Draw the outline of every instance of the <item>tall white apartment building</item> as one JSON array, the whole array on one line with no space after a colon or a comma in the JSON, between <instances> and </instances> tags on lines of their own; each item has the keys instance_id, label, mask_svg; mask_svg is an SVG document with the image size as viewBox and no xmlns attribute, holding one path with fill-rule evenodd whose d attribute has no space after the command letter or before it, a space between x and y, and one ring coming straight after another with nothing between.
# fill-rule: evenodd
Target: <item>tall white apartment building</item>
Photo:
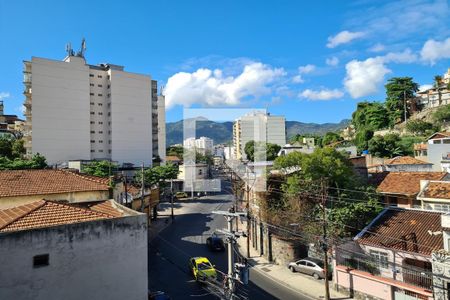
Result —
<instances>
[{"instance_id":1,"label":"tall white apartment building","mask_svg":"<svg viewBox=\"0 0 450 300\"><path fill-rule=\"evenodd\" d=\"M234 157L237 159L246 159L245 148L246 143L253 140L256 141L263 141L269 143L276 144L282 147L286 144L286 139L285 116L273 116L268 113L260 112L254 112L241 117L234 122L233 129Z\"/></svg>"},{"instance_id":2,"label":"tall white apartment building","mask_svg":"<svg viewBox=\"0 0 450 300\"><path fill-rule=\"evenodd\" d=\"M28 155L39 153L45 156L49 164L58 164L73 160L112 160L121 164L126 163L151 165L153 158L160 154L159 149L166 150L158 138L158 133L165 132L165 124L158 124L164 118L159 115L165 111L157 108L159 104L163 105L164 99L157 96L157 82L152 80L149 75L138 74L124 71L124 67L111 64L88 65L84 57L84 41L81 49L76 55L69 45L67 49L68 55L61 61L35 57L28 61L24 61L25 109L26 107L25 144Z\"/></svg>"},{"instance_id":3,"label":"tall white apartment building","mask_svg":"<svg viewBox=\"0 0 450 300\"><path fill-rule=\"evenodd\" d=\"M194 149L194 148L200 152L205 154L207 153L212 154L213 152L213 147L214 143L213 139L206 137L203 136L197 139L195 138L188 138L183 141L183 146L187 149Z\"/></svg>"}]
</instances>

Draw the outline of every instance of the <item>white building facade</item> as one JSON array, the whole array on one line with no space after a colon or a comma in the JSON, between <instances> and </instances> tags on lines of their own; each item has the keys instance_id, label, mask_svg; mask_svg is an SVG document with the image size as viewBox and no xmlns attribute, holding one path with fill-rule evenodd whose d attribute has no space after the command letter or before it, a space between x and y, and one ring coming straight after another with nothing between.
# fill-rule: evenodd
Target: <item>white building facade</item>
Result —
<instances>
[{"instance_id":1,"label":"white building facade","mask_svg":"<svg viewBox=\"0 0 450 300\"><path fill-rule=\"evenodd\" d=\"M154 123L158 126L158 102L156 82L148 75L137 74L124 71L124 67L110 64L91 65L87 64L82 50L76 56L72 50L68 48L68 56L62 61L34 57L29 61L24 61L25 109L26 107L25 144L28 155L39 153L45 156L49 164L60 164L72 160L110 160L122 163L145 164L150 165L154 156L159 154L152 150L159 150L158 127L155 132L151 129Z\"/></svg>"},{"instance_id":2,"label":"white building facade","mask_svg":"<svg viewBox=\"0 0 450 300\"><path fill-rule=\"evenodd\" d=\"M236 159L246 159L245 151L244 151L246 143L250 141L259 141L269 143L276 144L282 147L286 144L286 135L285 116L273 116L267 113L259 112L255 112L244 116L236 120L233 126L233 141L235 149L235 153L234 155Z\"/></svg>"}]
</instances>

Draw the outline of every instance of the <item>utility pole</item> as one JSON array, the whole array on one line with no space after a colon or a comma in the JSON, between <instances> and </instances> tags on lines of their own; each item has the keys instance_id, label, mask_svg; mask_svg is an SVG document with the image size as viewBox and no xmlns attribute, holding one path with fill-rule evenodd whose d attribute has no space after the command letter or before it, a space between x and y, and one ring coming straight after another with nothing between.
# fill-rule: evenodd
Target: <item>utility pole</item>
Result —
<instances>
[{"instance_id":1,"label":"utility pole","mask_svg":"<svg viewBox=\"0 0 450 300\"><path fill-rule=\"evenodd\" d=\"M144 163L142 163L141 170L142 175L141 178L141 209L140 207L141 212L144 212L144 206L145 208L144 201L144 193L145 189L144 184Z\"/></svg>"},{"instance_id":2,"label":"utility pole","mask_svg":"<svg viewBox=\"0 0 450 300\"><path fill-rule=\"evenodd\" d=\"M321 197L322 215L323 221L322 219L323 238L322 247L324 254L324 261L325 285L325 300L330 300L329 279L328 255L327 232L327 220L326 207L327 191L323 180L322 179L321 186Z\"/></svg>"},{"instance_id":3,"label":"utility pole","mask_svg":"<svg viewBox=\"0 0 450 300\"><path fill-rule=\"evenodd\" d=\"M173 180L171 177L170 182L170 193L171 209L171 217L173 223L175 217L174 216L174 204L173 187Z\"/></svg>"},{"instance_id":4,"label":"utility pole","mask_svg":"<svg viewBox=\"0 0 450 300\"><path fill-rule=\"evenodd\" d=\"M249 205L250 199L250 190L248 174L248 169L246 165L246 182L244 182L246 185L246 196L247 204L246 202L247 214L247 235L246 239L247 249L247 258L250 258L250 224L251 220L250 209L250 203Z\"/></svg>"},{"instance_id":5,"label":"utility pole","mask_svg":"<svg viewBox=\"0 0 450 300\"><path fill-rule=\"evenodd\" d=\"M228 250L228 287L231 292L232 296L235 290L234 283L234 262L233 247L234 239L231 237L229 237L229 246L227 250ZM233 232L232 229L232 222L234 218L235 217L229 216L227 216L228 230L231 234Z\"/></svg>"},{"instance_id":6,"label":"utility pole","mask_svg":"<svg viewBox=\"0 0 450 300\"><path fill-rule=\"evenodd\" d=\"M407 119L407 112L406 97L406 91L404 88L403 92L404 100L404 121L406 125Z\"/></svg>"}]
</instances>

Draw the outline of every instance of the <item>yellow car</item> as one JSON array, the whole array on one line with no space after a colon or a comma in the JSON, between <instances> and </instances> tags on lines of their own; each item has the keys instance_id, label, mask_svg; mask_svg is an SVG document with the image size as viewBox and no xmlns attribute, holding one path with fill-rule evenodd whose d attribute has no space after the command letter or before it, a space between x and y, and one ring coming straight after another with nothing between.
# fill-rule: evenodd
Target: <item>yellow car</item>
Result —
<instances>
[{"instance_id":1,"label":"yellow car","mask_svg":"<svg viewBox=\"0 0 450 300\"><path fill-rule=\"evenodd\" d=\"M216 280L217 278L217 273L214 267L206 257L194 257L189 260L189 268L193 275L195 279L195 280L200 281L198 280L204 281L208 279Z\"/></svg>"}]
</instances>

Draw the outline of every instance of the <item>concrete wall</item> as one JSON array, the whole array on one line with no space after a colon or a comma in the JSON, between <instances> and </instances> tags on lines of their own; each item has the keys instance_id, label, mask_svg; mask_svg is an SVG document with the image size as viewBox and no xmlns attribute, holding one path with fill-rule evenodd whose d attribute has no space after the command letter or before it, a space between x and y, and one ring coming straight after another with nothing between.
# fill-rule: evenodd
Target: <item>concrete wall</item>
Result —
<instances>
[{"instance_id":1,"label":"concrete wall","mask_svg":"<svg viewBox=\"0 0 450 300\"><path fill-rule=\"evenodd\" d=\"M115 70L110 70L111 82L111 147L112 153L111 158L115 161L132 163L138 166L143 163L148 166L152 164L152 118L151 95L151 77L147 76Z\"/></svg>"},{"instance_id":2,"label":"concrete wall","mask_svg":"<svg viewBox=\"0 0 450 300\"><path fill-rule=\"evenodd\" d=\"M145 215L115 219L74 224L41 229L0 234L0 264L3 271L0 274L0 299L12 299L19 300L24 299L47 300L56 299L73 300L86 299L95 300L116 299L139 300L147 299L148 288L147 269L147 223ZM37 268L33 268L33 255L49 254L49 265Z\"/></svg>"},{"instance_id":3,"label":"concrete wall","mask_svg":"<svg viewBox=\"0 0 450 300\"><path fill-rule=\"evenodd\" d=\"M447 153L450 153L450 144L428 144L428 162L433 164L433 170L436 171L442 171L441 163L442 159L442 157L447 155Z\"/></svg>"},{"instance_id":4,"label":"concrete wall","mask_svg":"<svg viewBox=\"0 0 450 300\"><path fill-rule=\"evenodd\" d=\"M90 123L89 70L83 58L73 57L70 62L51 60L33 57L32 64L32 154L39 153L45 156L49 164L61 163L68 160L83 159L90 160Z\"/></svg>"},{"instance_id":5,"label":"concrete wall","mask_svg":"<svg viewBox=\"0 0 450 300\"><path fill-rule=\"evenodd\" d=\"M25 196L5 197L0 197L0 209L4 209L22 205L32 202L44 199L47 200L65 200L71 203L84 202L94 201L101 200L107 200L111 198L110 191L87 191L85 192L59 193L60 194L45 194Z\"/></svg>"},{"instance_id":6,"label":"concrete wall","mask_svg":"<svg viewBox=\"0 0 450 300\"><path fill-rule=\"evenodd\" d=\"M159 152L158 154L162 161L165 162L166 158L166 127L165 106L165 97L159 94L158 99L158 148Z\"/></svg>"}]
</instances>

